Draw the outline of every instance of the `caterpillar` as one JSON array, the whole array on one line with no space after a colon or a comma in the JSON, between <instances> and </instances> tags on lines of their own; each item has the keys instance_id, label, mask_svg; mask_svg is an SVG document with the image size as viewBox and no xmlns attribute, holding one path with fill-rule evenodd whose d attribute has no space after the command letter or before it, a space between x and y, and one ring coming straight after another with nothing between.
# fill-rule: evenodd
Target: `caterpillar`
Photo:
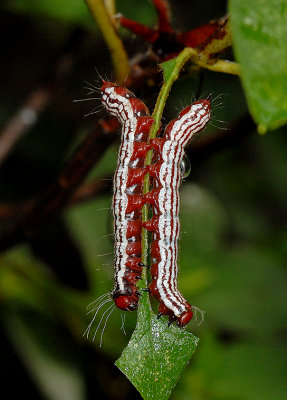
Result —
<instances>
[{"instance_id":1,"label":"caterpillar","mask_svg":"<svg viewBox=\"0 0 287 400\"><path fill-rule=\"evenodd\" d=\"M146 154L152 147L147 142L150 129L154 121L149 115L149 111L143 102L135 98L134 94L125 88L104 80L101 90L103 104L110 114L116 117L122 123L122 137L118 157L118 162L114 177L114 191L112 203L112 208L114 220L114 248L115 254L114 273L114 287L112 293L112 297L117 307L123 310L132 311L137 308L139 297L136 284L141 277L143 264L141 260L141 237L142 227L141 210L145 200L142 192L143 188L143 180L147 170L144 164Z\"/></svg>"},{"instance_id":2,"label":"caterpillar","mask_svg":"<svg viewBox=\"0 0 287 400\"><path fill-rule=\"evenodd\" d=\"M181 164L184 156L184 149L190 141L193 135L204 128L210 117L210 98L200 100L187 107L179 114L178 118L170 122L166 127L164 137L152 139L148 144L149 131L154 121L144 103L139 100L127 89L110 82L104 81L101 89L102 97L102 102L111 115L115 116L122 123L122 139L118 155L118 163L114 178L114 192L112 206L114 219L115 253L115 264L114 287L112 293L112 297L117 307L123 310L132 311L137 308L139 293L136 286L137 281L141 278L143 264L141 260L141 237L142 227L153 232L153 240L151 246L151 254L152 262L151 271L152 281L149 286L150 293L160 302L159 309L159 315L168 315L171 322L176 321L179 326L184 327L193 317L192 307L183 297L177 287L178 268L177 263L178 248L177 244L180 230L179 213L179 188L182 178ZM146 202L153 206L153 218L142 225L141 212L142 207ZM153 190L143 195L143 181L147 171L153 179ZM144 166L145 156L150 149L155 149L154 163L148 166Z\"/></svg>"},{"instance_id":3,"label":"caterpillar","mask_svg":"<svg viewBox=\"0 0 287 400\"><path fill-rule=\"evenodd\" d=\"M157 154L155 163L147 167L147 171L153 178L153 189L145 195L145 201L153 205L154 217L143 224L146 229L153 232L153 238L151 249L152 264L151 269L152 281L149 287L150 293L160 302L158 315L168 315L170 322L177 321L178 326L184 327L193 317L192 307L183 297L177 287L178 265L177 267L178 241L180 229L179 214L179 188L182 178L181 164L184 156L184 149L190 141L193 135L203 129L210 118L211 113L210 102L210 96L206 99L197 101L182 110L178 117L167 125L163 138L156 138L150 141L152 147Z\"/></svg>"}]
</instances>

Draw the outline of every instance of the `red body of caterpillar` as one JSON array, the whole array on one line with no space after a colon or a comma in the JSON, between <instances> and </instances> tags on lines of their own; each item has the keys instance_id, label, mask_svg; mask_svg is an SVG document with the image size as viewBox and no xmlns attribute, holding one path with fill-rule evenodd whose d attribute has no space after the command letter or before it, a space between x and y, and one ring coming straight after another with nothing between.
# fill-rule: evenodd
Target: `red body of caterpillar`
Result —
<instances>
[{"instance_id":1,"label":"red body of caterpillar","mask_svg":"<svg viewBox=\"0 0 287 400\"><path fill-rule=\"evenodd\" d=\"M145 201L142 193L144 176L146 172L144 162L147 151L152 148L147 142L149 131L153 121L146 106L128 90L113 83L104 81L101 89L102 97L102 102L111 115L117 116L122 125L122 137L118 157L118 163L114 178L113 212L114 220L115 275L112 296L117 307L123 310L132 311L136 309L138 302L138 295L136 283L141 276L142 269L141 256L141 235L142 229L141 210Z\"/></svg>"},{"instance_id":2,"label":"red body of caterpillar","mask_svg":"<svg viewBox=\"0 0 287 400\"><path fill-rule=\"evenodd\" d=\"M190 141L193 135L204 128L210 117L210 103L209 99L198 101L187 107L179 114L178 118L170 122L166 128L164 137L151 140L151 144L157 153L156 162L146 168L153 179L153 190L145 195L145 200L153 206L154 214L153 218L144 224L145 228L153 232L153 240L151 248L152 268L151 266L152 281L149 287L151 294L160 302L159 313L169 316L170 321L177 321L179 326L185 326L193 316L192 307L183 297L177 287L178 265L177 267L178 241L180 229L179 214L179 189L182 178L180 166L184 156L184 148Z\"/></svg>"}]
</instances>

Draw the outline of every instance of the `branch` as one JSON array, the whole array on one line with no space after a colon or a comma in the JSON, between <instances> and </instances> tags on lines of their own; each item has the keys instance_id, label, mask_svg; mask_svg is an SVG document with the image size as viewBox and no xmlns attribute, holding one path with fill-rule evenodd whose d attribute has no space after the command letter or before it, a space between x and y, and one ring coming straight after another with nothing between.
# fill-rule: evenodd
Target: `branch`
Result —
<instances>
[{"instance_id":1,"label":"branch","mask_svg":"<svg viewBox=\"0 0 287 400\"><path fill-rule=\"evenodd\" d=\"M77 205L102 195L110 193L111 189L111 184L108 184L108 182L112 182L112 176L105 176L107 177L100 178L88 183L83 184L76 189L67 203L68 207ZM5 221L14 220L22 216L27 215L36 204L37 199L32 198L34 199L30 199L15 203L0 203L0 221Z\"/></svg>"},{"instance_id":2,"label":"branch","mask_svg":"<svg viewBox=\"0 0 287 400\"><path fill-rule=\"evenodd\" d=\"M129 73L129 66L128 57L125 50L121 40L117 34L114 28L113 23L102 0L85 0L90 10L92 15L95 20L103 35L107 45L110 51L115 72L116 79L117 83L122 84L125 80Z\"/></svg>"},{"instance_id":3,"label":"branch","mask_svg":"<svg viewBox=\"0 0 287 400\"><path fill-rule=\"evenodd\" d=\"M48 223L55 214L61 211L66 204L70 201L72 195L90 171L99 161L109 146L116 139L115 128L118 124L114 124L114 129L108 124L109 129L98 128L96 132L91 132L76 150L72 157L66 164L56 180L50 186L44 194L36 201L34 205L28 206L27 214L20 216L18 220L9 226L4 228L0 234L0 250L5 250L23 241L28 240L36 234L43 224ZM103 128L106 122L105 120L102 124ZM113 124L115 120L110 118Z\"/></svg>"},{"instance_id":4,"label":"branch","mask_svg":"<svg viewBox=\"0 0 287 400\"><path fill-rule=\"evenodd\" d=\"M241 73L240 66L237 62L235 62L227 60L219 60L213 63L203 62L199 59L198 59L193 62L195 63L199 66L206 69L216 72L226 73L228 74L240 76Z\"/></svg>"}]
</instances>

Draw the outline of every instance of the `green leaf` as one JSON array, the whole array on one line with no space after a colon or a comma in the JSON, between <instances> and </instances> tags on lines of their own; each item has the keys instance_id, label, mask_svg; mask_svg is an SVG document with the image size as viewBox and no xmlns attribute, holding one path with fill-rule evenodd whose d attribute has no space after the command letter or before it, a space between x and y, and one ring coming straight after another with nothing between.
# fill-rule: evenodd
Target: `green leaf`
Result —
<instances>
[{"instance_id":1,"label":"green leaf","mask_svg":"<svg viewBox=\"0 0 287 400\"><path fill-rule=\"evenodd\" d=\"M242 67L242 80L251 114L258 125L258 131L263 134L268 130L277 128L287 122L287 44L286 40L287 34L287 4L285 0L256 0L252 1L246 0L232 0L229 4L232 25L234 46L235 54Z\"/></svg>"},{"instance_id":2,"label":"green leaf","mask_svg":"<svg viewBox=\"0 0 287 400\"><path fill-rule=\"evenodd\" d=\"M190 359L196 348L198 340L194 335L175 326L168 327L167 319L157 320L153 313L148 299L148 295L144 292L138 311L138 322L135 330L128 345L120 357L116 362L116 366L122 371L133 384L141 394L144 399L163 400L168 399L172 390L176 384L183 370Z\"/></svg>"}]
</instances>

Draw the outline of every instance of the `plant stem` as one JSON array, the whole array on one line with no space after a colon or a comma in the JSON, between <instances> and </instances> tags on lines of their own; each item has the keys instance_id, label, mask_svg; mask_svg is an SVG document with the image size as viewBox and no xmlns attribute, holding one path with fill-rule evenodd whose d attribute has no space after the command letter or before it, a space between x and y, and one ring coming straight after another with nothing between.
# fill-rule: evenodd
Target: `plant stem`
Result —
<instances>
[{"instance_id":1,"label":"plant stem","mask_svg":"<svg viewBox=\"0 0 287 400\"><path fill-rule=\"evenodd\" d=\"M115 1L113 0L104 0L104 3L109 15L110 15L111 18L115 13L116 15L116 10Z\"/></svg>"},{"instance_id":2,"label":"plant stem","mask_svg":"<svg viewBox=\"0 0 287 400\"><path fill-rule=\"evenodd\" d=\"M238 63L226 60L219 60L212 64L210 64L203 62L199 59L197 61L193 61L199 66L208 69L212 71L225 73L239 76L241 71L240 70L240 66Z\"/></svg>"},{"instance_id":3,"label":"plant stem","mask_svg":"<svg viewBox=\"0 0 287 400\"><path fill-rule=\"evenodd\" d=\"M164 78L165 80L158 97L152 117L156 120L155 121L150 132L150 139L155 138L158 131L160 127L160 124L164 107L170 91L173 84L178 78L180 71L184 65L188 60L193 58L198 57L196 50L187 47L174 59L161 64L164 72ZM171 68L167 73L165 70L165 65L171 64Z\"/></svg>"},{"instance_id":4,"label":"plant stem","mask_svg":"<svg viewBox=\"0 0 287 400\"><path fill-rule=\"evenodd\" d=\"M85 0L88 6L93 17L97 23L103 35L107 45L110 51L115 72L116 83L122 84L128 75L129 73L129 64L127 55L121 40L117 34L114 28L113 24L109 15L106 9L102 0Z\"/></svg>"}]
</instances>

